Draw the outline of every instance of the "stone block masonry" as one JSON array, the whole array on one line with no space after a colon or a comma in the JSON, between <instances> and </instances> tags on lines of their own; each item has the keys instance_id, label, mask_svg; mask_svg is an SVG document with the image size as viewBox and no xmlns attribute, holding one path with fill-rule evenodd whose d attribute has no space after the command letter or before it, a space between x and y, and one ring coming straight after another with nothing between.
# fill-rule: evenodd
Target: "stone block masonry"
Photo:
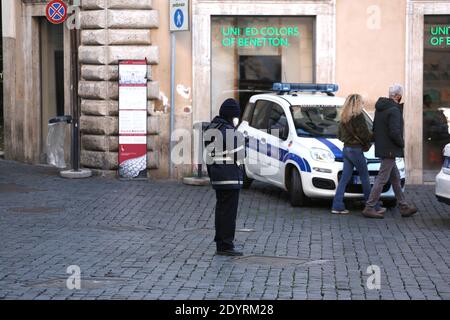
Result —
<instances>
[{"instance_id":1,"label":"stone block masonry","mask_svg":"<svg viewBox=\"0 0 450 320\"><path fill-rule=\"evenodd\" d=\"M143 1L139 0L82 0L81 25L81 44L79 50L79 55L81 75L78 91L81 101L81 117L80 121L81 135L81 162L82 166L93 169L99 173L106 174L111 173L118 168L118 61L128 59L147 59L149 80L148 85L148 169L159 169L160 152L158 144L160 134L159 117L153 113L154 101L159 97L159 83L152 78L152 66L159 64L159 48L152 43L152 29L159 28L159 13L154 9L152 0Z\"/></svg>"}]
</instances>

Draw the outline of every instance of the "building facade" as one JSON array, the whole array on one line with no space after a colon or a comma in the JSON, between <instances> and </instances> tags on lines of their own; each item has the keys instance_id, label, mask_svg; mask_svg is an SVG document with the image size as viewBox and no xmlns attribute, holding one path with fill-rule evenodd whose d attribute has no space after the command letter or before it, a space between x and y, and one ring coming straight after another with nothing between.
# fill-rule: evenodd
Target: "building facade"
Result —
<instances>
[{"instance_id":1,"label":"building facade","mask_svg":"<svg viewBox=\"0 0 450 320\"><path fill-rule=\"evenodd\" d=\"M341 88L337 95L345 96L351 93L361 93L366 97L368 110L373 112L377 97L386 96L389 85L400 82L405 85L404 109L408 184L414 184L432 180L434 173L441 164L440 149L447 139L450 102L450 1L412 0L190 0L190 31L176 32L175 99L170 101L171 48L169 26L170 20L168 0L81 0L78 17L80 30L79 57L80 81L77 85L81 112L81 164L103 174L115 174L118 160L118 61L122 59L148 59L148 168L150 177L167 178L169 169L169 114L172 108L175 115L175 128L191 132L195 123L209 120L216 114L222 100L232 96L244 105L250 94L269 89L273 81L338 83ZM3 0L2 4L3 24L5 143L5 158L34 163L45 162L46 122L51 115L70 114L71 79L70 74L70 32L66 26L53 26L45 20L45 1L27 1ZM175 165L175 177L191 174L195 166L185 163Z\"/></svg>"}]
</instances>

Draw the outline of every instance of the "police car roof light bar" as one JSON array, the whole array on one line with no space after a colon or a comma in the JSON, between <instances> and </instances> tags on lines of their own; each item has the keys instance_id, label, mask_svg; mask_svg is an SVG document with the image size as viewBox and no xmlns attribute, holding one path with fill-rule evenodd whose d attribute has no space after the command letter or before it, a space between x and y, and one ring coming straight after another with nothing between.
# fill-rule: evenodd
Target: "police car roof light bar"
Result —
<instances>
[{"instance_id":1,"label":"police car roof light bar","mask_svg":"<svg viewBox=\"0 0 450 320\"><path fill-rule=\"evenodd\" d=\"M285 93L298 92L310 92L314 93L319 92L324 93L331 94L339 90L339 86L336 84L310 84L290 83L273 83L273 91L277 91L281 94Z\"/></svg>"}]
</instances>

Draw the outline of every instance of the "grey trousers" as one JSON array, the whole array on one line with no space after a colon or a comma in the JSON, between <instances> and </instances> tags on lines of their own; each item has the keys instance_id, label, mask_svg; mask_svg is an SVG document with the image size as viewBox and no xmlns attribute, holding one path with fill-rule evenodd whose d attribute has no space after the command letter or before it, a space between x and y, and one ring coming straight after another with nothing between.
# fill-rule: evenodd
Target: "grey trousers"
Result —
<instances>
[{"instance_id":1,"label":"grey trousers","mask_svg":"<svg viewBox=\"0 0 450 320\"><path fill-rule=\"evenodd\" d=\"M406 201L403 191L402 191L400 174L396 164L395 157L394 159L386 158L381 159L381 164L379 172L371 191L369 199L366 203L367 207L371 207L374 208L377 204L380 198L383 188L388 181L390 181L392 185L398 204L401 208L408 205Z\"/></svg>"}]
</instances>

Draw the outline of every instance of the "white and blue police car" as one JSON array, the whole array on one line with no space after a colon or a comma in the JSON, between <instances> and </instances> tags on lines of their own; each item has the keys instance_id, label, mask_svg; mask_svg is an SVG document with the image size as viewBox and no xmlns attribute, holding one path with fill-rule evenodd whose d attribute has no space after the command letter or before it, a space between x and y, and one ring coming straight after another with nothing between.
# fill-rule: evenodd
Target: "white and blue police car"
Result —
<instances>
[{"instance_id":1,"label":"white and blue police car","mask_svg":"<svg viewBox=\"0 0 450 320\"><path fill-rule=\"evenodd\" d=\"M244 161L245 175L243 188L248 188L253 180L269 183L288 191L291 204L295 206L304 206L310 198L333 198L343 169L343 144L337 137L340 116L345 99L334 95L338 90L338 84L306 84L276 83L272 86L274 92L252 96L245 109L238 130L246 139L246 147L247 155ZM353 179L347 187L345 198L364 199L361 182L356 172ZM365 154L366 155L372 185L380 168L380 160L375 157L374 146ZM388 183L384 188L382 198L385 206L395 205L395 196L391 187ZM405 165L403 159L397 158L397 163L401 176L403 187L405 183ZM372 129L372 118L364 111L368 126Z\"/></svg>"},{"instance_id":2,"label":"white and blue police car","mask_svg":"<svg viewBox=\"0 0 450 320\"><path fill-rule=\"evenodd\" d=\"M444 161L443 166L440 172L436 178L436 196L439 201L450 205L450 144L447 144L444 150Z\"/></svg>"}]
</instances>

